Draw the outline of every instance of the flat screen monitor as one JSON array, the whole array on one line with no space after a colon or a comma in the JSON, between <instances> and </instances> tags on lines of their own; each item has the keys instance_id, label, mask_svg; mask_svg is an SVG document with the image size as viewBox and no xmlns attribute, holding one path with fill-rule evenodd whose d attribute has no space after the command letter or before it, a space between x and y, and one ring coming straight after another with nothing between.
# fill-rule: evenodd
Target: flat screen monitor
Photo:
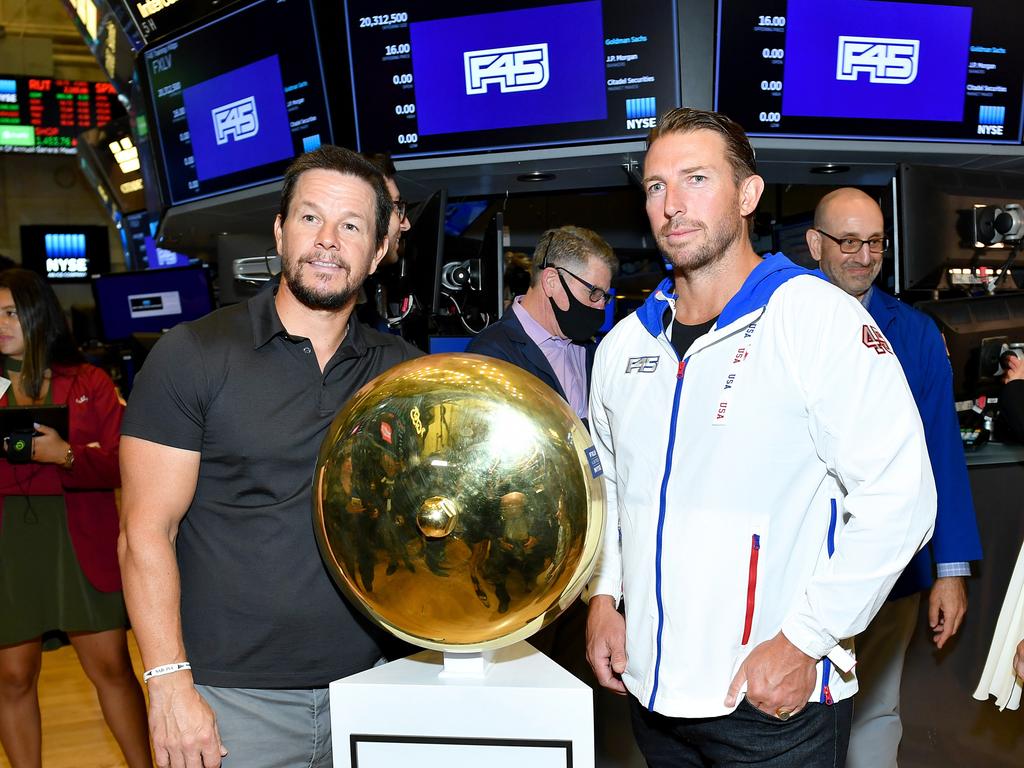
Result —
<instances>
[{"instance_id":1,"label":"flat screen monitor","mask_svg":"<svg viewBox=\"0 0 1024 768\"><path fill-rule=\"evenodd\" d=\"M718 0L718 17L715 108L739 122L751 136L881 139L954 142L1020 143L1022 134L1022 95L1024 91L1024 38L1020 34L1024 13L1019 3L996 0Z\"/></svg>"},{"instance_id":2,"label":"flat screen monitor","mask_svg":"<svg viewBox=\"0 0 1024 768\"><path fill-rule=\"evenodd\" d=\"M93 278L92 287L95 303L98 308L103 338L109 342L124 341L139 333L161 333L182 322L198 319L213 310L213 298L208 269L200 265L188 267L105 274Z\"/></svg>"},{"instance_id":3,"label":"flat screen monitor","mask_svg":"<svg viewBox=\"0 0 1024 768\"><path fill-rule=\"evenodd\" d=\"M977 246L974 240L974 206L979 205L995 205L1001 207L1008 203L1024 204L1024 173L968 170L956 168L921 166L901 164L897 176L898 245L901 261L900 282L903 289L931 289L940 285L944 271L951 268L1002 267L1008 260L1010 252L1007 248Z\"/></svg>"},{"instance_id":4,"label":"flat screen monitor","mask_svg":"<svg viewBox=\"0 0 1024 768\"><path fill-rule=\"evenodd\" d=\"M0 153L72 154L76 152L78 136L83 130L108 123L125 115L125 111L118 100L116 91L112 83L0 74Z\"/></svg>"},{"instance_id":5,"label":"flat screen monitor","mask_svg":"<svg viewBox=\"0 0 1024 768\"><path fill-rule=\"evenodd\" d=\"M110 269L109 235L107 226L85 225L22 225L20 229L22 266L43 275L52 283L63 283L88 282L92 274Z\"/></svg>"},{"instance_id":6,"label":"flat screen monitor","mask_svg":"<svg viewBox=\"0 0 1024 768\"><path fill-rule=\"evenodd\" d=\"M481 311L489 317L489 322L493 323L500 319L504 310L504 214L499 210L490 221L484 235L479 256L479 303Z\"/></svg>"},{"instance_id":7,"label":"flat screen monitor","mask_svg":"<svg viewBox=\"0 0 1024 768\"><path fill-rule=\"evenodd\" d=\"M145 241L146 269L164 269L176 267L188 266L192 260L188 255L158 246L154 238L146 236Z\"/></svg>"},{"instance_id":8,"label":"flat screen monitor","mask_svg":"<svg viewBox=\"0 0 1024 768\"><path fill-rule=\"evenodd\" d=\"M953 372L954 397L958 400L976 399L979 395L997 395L1002 383L996 375L1000 342L995 342L996 355L983 355L984 340L1004 338L1008 342L1024 342L1024 291L1002 295L920 302L914 306L935 319L945 339Z\"/></svg>"},{"instance_id":9,"label":"flat screen monitor","mask_svg":"<svg viewBox=\"0 0 1024 768\"><path fill-rule=\"evenodd\" d=\"M278 180L293 157L333 140L312 0L259 0L236 9L142 54L151 106L149 127L156 140L167 203L174 205Z\"/></svg>"},{"instance_id":10,"label":"flat screen monitor","mask_svg":"<svg viewBox=\"0 0 1024 768\"><path fill-rule=\"evenodd\" d=\"M122 245L125 252L125 264L129 270L140 269L146 264L147 250L147 240L151 240L156 228L152 225L150 216L146 210L124 215L120 222L120 230Z\"/></svg>"},{"instance_id":11,"label":"flat screen monitor","mask_svg":"<svg viewBox=\"0 0 1024 768\"><path fill-rule=\"evenodd\" d=\"M410 264L409 273L412 277L413 291L424 312L429 315L437 314L440 307L441 286L440 281L444 255L445 234L444 229L447 192L443 187L430 195L417 209L409 231L405 236L405 258Z\"/></svg>"},{"instance_id":12,"label":"flat screen monitor","mask_svg":"<svg viewBox=\"0 0 1024 768\"><path fill-rule=\"evenodd\" d=\"M469 336L430 336L428 339L428 354L447 353L457 353L464 352L473 338Z\"/></svg>"},{"instance_id":13,"label":"flat screen monitor","mask_svg":"<svg viewBox=\"0 0 1024 768\"><path fill-rule=\"evenodd\" d=\"M643 138L661 114L681 103L677 3L672 0L594 0L563 3L528 0L498 0L482 5L444 0L416 0L385 9L378 0L346 0L345 8L358 146L406 158L534 147L571 145Z\"/></svg>"},{"instance_id":14,"label":"flat screen monitor","mask_svg":"<svg viewBox=\"0 0 1024 768\"><path fill-rule=\"evenodd\" d=\"M119 18L124 18L134 35L140 37L148 44L166 37L202 18L221 11L238 0L108 0L112 6L121 6L116 12Z\"/></svg>"},{"instance_id":15,"label":"flat screen monitor","mask_svg":"<svg viewBox=\"0 0 1024 768\"><path fill-rule=\"evenodd\" d=\"M450 236L457 237L463 234L488 207L490 203L486 200L467 200L458 202L448 202L445 214L445 233Z\"/></svg>"}]
</instances>

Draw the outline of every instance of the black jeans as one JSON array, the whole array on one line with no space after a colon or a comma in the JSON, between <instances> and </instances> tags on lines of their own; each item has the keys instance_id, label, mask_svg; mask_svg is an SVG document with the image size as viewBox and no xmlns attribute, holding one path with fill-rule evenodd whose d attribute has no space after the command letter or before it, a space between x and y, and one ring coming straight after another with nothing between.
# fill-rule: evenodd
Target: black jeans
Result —
<instances>
[{"instance_id":1,"label":"black jeans","mask_svg":"<svg viewBox=\"0 0 1024 768\"><path fill-rule=\"evenodd\" d=\"M760 711L744 699L733 713L725 716L704 718L671 718L647 710L631 695L631 714L634 733L639 747L651 768L702 768L740 766L758 766L762 768L841 768L845 765L853 712L853 699L849 698L831 705L811 703L785 722Z\"/></svg>"}]
</instances>

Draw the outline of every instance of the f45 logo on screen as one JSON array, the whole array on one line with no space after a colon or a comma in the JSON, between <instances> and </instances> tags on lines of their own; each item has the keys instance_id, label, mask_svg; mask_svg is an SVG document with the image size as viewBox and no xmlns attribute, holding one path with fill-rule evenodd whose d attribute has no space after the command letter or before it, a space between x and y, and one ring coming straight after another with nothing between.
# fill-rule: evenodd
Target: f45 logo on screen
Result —
<instances>
[{"instance_id":1,"label":"f45 logo on screen","mask_svg":"<svg viewBox=\"0 0 1024 768\"><path fill-rule=\"evenodd\" d=\"M498 83L501 93L537 90L543 89L549 81L548 43L533 44L464 52L464 64L467 95L485 94L492 83Z\"/></svg>"},{"instance_id":2,"label":"f45 logo on screen","mask_svg":"<svg viewBox=\"0 0 1024 768\"><path fill-rule=\"evenodd\" d=\"M874 350L878 355L889 354L894 354L894 353L889 343L879 329L873 326L862 325L862 343L867 347Z\"/></svg>"},{"instance_id":3,"label":"f45 logo on screen","mask_svg":"<svg viewBox=\"0 0 1024 768\"><path fill-rule=\"evenodd\" d=\"M871 83L908 85L916 79L918 70L920 41L911 39L878 38L874 37L840 36L838 40L838 49L836 75L837 80L856 81L862 72L867 72Z\"/></svg>"},{"instance_id":4,"label":"f45 logo on screen","mask_svg":"<svg viewBox=\"0 0 1024 768\"><path fill-rule=\"evenodd\" d=\"M224 145L231 139L239 141L255 137L259 131L259 122L254 95L222 105L211 110L217 145Z\"/></svg>"}]
</instances>

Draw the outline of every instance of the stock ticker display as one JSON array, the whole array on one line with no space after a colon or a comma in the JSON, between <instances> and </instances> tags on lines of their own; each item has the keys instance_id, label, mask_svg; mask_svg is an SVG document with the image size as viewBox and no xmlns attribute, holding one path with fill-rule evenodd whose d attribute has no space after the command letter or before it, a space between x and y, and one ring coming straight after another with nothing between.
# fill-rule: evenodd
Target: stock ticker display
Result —
<instances>
[{"instance_id":1,"label":"stock ticker display","mask_svg":"<svg viewBox=\"0 0 1024 768\"><path fill-rule=\"evenodd\" d=\"M165 188L172 205L279 179L290 158L333 141L311 0L260 0L145 52L143 56Z\"/></svg>"},{"instance_id":2,"label":"stock ticker display","mask_svg":"<svg viewBox=\"0 0 1024 768\"><path fill-rule=\"evenodd\" d=\"M554 4L528 1L487 3L487 13L468 14L465 2L414 0L403 3L382 3L378 0L347 0L345 10L359 148L391 152L396 158L643 138L661 113L679 104L678 28L675 3L667 0L640 3L612 0Z\"/></svg>"},{"instance_id":3,"label":"stock ticker display","mask_svg":"<svg viewBox=\"0 0 1024 768\"><path fill-rule=\"evenodd\" d=\"M1022 133L1022 95L1024 91L1024 39L1006 0L946 0L938 3L919 0L719 0L716 108L737 120L751 135L888 139L959 142L1020 143Z\"/></svg>"},{"instance_id":4,"label":"stock ticker display","mask_svg":"<svg viewBox=\"0 0 1024 768\"><path fill-rule=\"evenodd\" d=\"M0 75L0 152L50 154L75 154L78 135L87 128L103 125L126 114L111 83L37 77Z\"/></svg>"}]
</instances>

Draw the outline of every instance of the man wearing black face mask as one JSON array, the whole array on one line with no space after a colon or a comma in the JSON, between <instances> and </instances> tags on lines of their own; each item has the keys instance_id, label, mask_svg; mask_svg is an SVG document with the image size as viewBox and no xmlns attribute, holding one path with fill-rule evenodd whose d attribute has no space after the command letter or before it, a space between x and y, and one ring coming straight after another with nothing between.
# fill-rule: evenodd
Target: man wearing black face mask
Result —
<instances>
[{"instance_id":1,"label":"man wearing black face mask","mask_svg":"<svg viewBox=\"0 0 1024 768\"><path fill-rule=\"evenodd\" d=\"M593 338L604 322L611 278L618 270L618 261L608 243L593 231L581 227L565 226L543 232L531 258L530 286L525 295L518 297L499 322L482 331L469 345L467 351L506 360L537 376L564 398L586 425L591 375L596 344ZM626 700L599 687L585 659L586 605L578 600L554 622L529 639L530 644L595 689L596 745L598 764L639 764L639 755L620 737L622 724L630 719Z\"/></svg>"},{"instance_id":2,"label":"man wearing black face mask","mask_svg":"<svg viewBox=\"0 0 1024 768\"><path fill-rule=\"evenodd\" d=\"M586 424L590 375L596 343L592 339L603 323L611 278L618 268L618 262L609 244L593 231L581 227L564 226L544 232L535 248L531 272L531 284L526 294L518 298L498 323L487 328L470 343L467 351L506 360L528 371L544 381L567 401Z\"/></svg>"}]
</instances>

